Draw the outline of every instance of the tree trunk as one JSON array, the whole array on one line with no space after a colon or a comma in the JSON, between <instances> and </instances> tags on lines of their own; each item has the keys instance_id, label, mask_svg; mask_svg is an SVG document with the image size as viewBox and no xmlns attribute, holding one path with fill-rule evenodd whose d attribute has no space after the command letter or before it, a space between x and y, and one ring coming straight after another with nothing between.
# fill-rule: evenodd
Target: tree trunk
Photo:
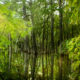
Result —
<instances>
[{"instance_id":1,"label":"tree trunk","mask_svg":"<svg viewBox=\"0 0 80 80\"><path fill-rule=\"evenodd\" d=\"M54 19L53 10L53 6L52 8L53 4L53 1L51 0L51 80L55 79L54 78L53 76L54 72L53 74L54 70Z\"/></svg>"},{"instance_id":2,"label":"tree trunk","mask_svg":"<svg viewBox=\"0 0 80 80\"><path fill-rule=\"evenodd\" d=\"M26 20L27 20L26 9L26 0L22 0L23 4L23 19Z\"/></svg>"},{"instance_id":3,"label":"tree trunk","mask_svg":"<svg viewBox=\"0 0 80 80\"><path fill-rule=\"evenodd\" d=\"M62 47L63 35L63 17L62 4L62 0L59 0L59 20L60 32L60 57L59 61L60 59L59 64L59 80L62 80L62 60L61 55L62 51Z\"/></svg>"},{"instance_id":4,"label":"tree trunk","mask_svg":"<svg viewBox=\"0 0 80 80\"><path fill-rule=\"evenodd\" d=\"M9 34L9 42L10 40L9 49L9 73L11 69L11 65L12 53L12 45L11 34Z\"/></svg>"},{"instance_id":5,"label":"tree trunk","mask_svg":"<svg viewBox=\"0 0 80 80\"><path fill-rule=\"evenodd\" d=\"M37 49L36 41L35 32L33 28L32 34L33 47L34 52L33 65L31 75L32 73L32 80L35 80L35 70L37 57L38 54ZM32 11L31 10L31 14L32 26L34 27L35 26L34 21L34 15ZM30 0L30 7L32 10L32 0Z\"/></svg>"}]
</instances>

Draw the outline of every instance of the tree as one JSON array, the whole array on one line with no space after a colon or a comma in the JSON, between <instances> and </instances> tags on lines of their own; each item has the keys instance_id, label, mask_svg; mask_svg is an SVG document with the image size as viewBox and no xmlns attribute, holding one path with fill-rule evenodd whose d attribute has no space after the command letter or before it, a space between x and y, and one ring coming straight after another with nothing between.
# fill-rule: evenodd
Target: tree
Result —
<instances>
[{"instance_id":1,"label":"tree","mask_svg":"<svg viewBox=\"0 0 80 80\"><path fill-rule=\"evenodd\" d=\"M60 58L59 67L59 71L60 75L59 73L59 79L62 80L62 60L61 56L62 52L62 47L63 35L63 13L62 9L63 11L62 7L63 9L62 4L62 0L59 0L59 21L60 33Z\"/></svg>"},{"instance_id":2,"label":"tree","mask_svg":"<svg viewBox=\"0 0 80 80\"><path fill-rule=\"evenodd\" d=\"M51 2L51 56L52 54L51 59L51 80L55 79L53 77L54 65L54 49L55 51L54 46L54 20L53 7L53 0L51 0L50 4Z\"/></svg>"}]
</instances>

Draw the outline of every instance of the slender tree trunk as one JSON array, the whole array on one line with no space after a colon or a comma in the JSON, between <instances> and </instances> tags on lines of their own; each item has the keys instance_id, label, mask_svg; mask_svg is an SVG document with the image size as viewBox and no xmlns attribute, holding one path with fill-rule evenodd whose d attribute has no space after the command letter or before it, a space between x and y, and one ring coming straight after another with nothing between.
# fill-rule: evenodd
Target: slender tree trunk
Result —
<instances>
[{"instance_id":1,"label":"slender tree trunk","mask_svg":"<svg viewBox=\"0 0 80 80\"><path fill-rule=\"evenodd\" d=\"M36 40L34 30L32 33L33 44L34 54L33 62L32 73L32 80L35 80L35 73L36 61L38 52L37 51ZM32 19L33 21L33 18ZM33 22L32 23L33 25Z\"/></svg>"},{"instance_id":2,"label":"slender tree trunk","mask_svg":"<svg viewBox=\"0 0 80 80\"><path fill-rule=\"evenodd\" d=\"M29 62L28 64L29 60L28 58L29 52L29 39L27 35L26 34L25 41L25 45L24 43L25 47L24 60L24 69L25 73L23 74L25 74L25 78L28 80L28 66ZM27 17L26 8L26 0L21 1L23 2L23 18L26 22L27 21Z\"/></svg>"},{"instance_id":3,"label":"slender tree trunk","mask_svg":"<svg viewBox=\"0 0 80 80\"><path fill-rule=\"evenodd\" d=\"M47 28L47 37L46 37L46 69L47 69L47 80L48 80L48 28ZM48 22L48 21L47 21ZM48 23L47 23L48 24Z\"/></svg>"},{"instance_id":4,"label":"slender tree trunk","mask_svg":"<svg viewBox=\"0 0 80 80\"><path fill-rule=\"evenodd\" d=\"M74 37L74 32L73 31L74 31L73 27L75 26L72 26L72 33L72 37Z\"/></svg>"},{"instance_id":5,"label":"slender tree trunk","mask_svg":"<svg viewBox=\"0 0 80 80\"><path fill-rule=\"evenodd\" d=\"M24 20L27 20L26 9L26 0L22 0L23 4L23 16Z\"/></svg>"},{"instance_id":6,"label":"slender tree trunk","mask_svg":"<svg viewBox=\"0 0 80 80\"><path fill-rule=\"evenodd\" d=\"M35 32L33 28L32 34L33 47L34 53L33 63L32 72L31 71L32 75L32 80L35 80L35 74L36 62L38 53L37 50L36 39ZM34 21L34 15L32 11L31 12L31 18L33 27L35 26ZM30 0L30 7L32 10L32 0Z\"/></svg>"},{"instance_id":7,"label":"slender tree trunk","mask_svg":"<svg viewBox=\"0 0 80 80\"><path fill-rule=\"evenodd\" d=\"M54 19L53 10L53 6L52 8L53 4L53 1L51 0L51 80L55 79L54 78L53 76L54 72L53 74L54 70Z\"/></svg>"},{"instance_id":8,"label":"slender tree trunk","mask_svg":"<svg viewBox=\"0 0 80 80\"><path fill-rule=\"evenodd\" d=\"M11 34L9 34L9 39L10 43L9 48L9 73L11 69L11 65L12 53L12 45Z\"/></svg>"},{"instance_id":9,"label":"slender tree trunk","mask_svg":"<svg viewBox=\"0 0 80 80\"><path fill-rule=\"evenodd\" d=\"M24 53L24 71L25 79L28 80L28 72L29 60L29 55L26 53Z\"/></svg>"},{"instance_id":10,"label":"slender tree trunk","mask_svg":"<svg viewBox=\"0 0 80 80\"><path fill-rule=\"evenodd\" d=\"M59 60L59 80L62 80L62 59L60 55Z\"/></svg>"},{"instance_id":11,"label":"slender tree trunk","mask_svg":"<svg viewBox=\"0 0 80 80\"><path fill-rule=\"evenodd\" d=\"M62 47L63 35L63 17L62 4L62 0L59 0L59 20L60 32L60 57L59 61L60 59L59 64L59 80L62 80L62 60L61 55L62 51Z\"/></svg>"},{"instance_id":12,"label":"slender tree trunk","mask_svg":"<svg viewBox=\"0 0 80 80\"><path fill-rule=\"evenodd\" d=\"M62 4L62 0L59 0L59 19L60 17L59 22L60 26L59 24L60 28L60 45L63 40L63 17Z\"/></svg>"},{"instance_id":13,"label":"slender tree trunk","mask_svg":"<svg viewBox=\"0 0 80 80\"><path fill-rule=\"evenodd\" d=\"M35 80L35 72L36 64L37 56L38 52L37 54L37 49L35 37L35 34L33 32L33 42L34 54L33 61L32 74L32 80Z\"/></svg>"},{"instance_id":14,"label":"slender tree trunk","mask_svg":"<svg viewBox=\"0 0 80 80\"><path fill-rule=\"evenodd\" d=\"M44 16L43 25L43 30L42 43L42 48L43 52L42 53L42 68L43 76L43 80L45 79L44 76L45 78L44 69L44 45L45 33L45 18Z\"/></svg>"}]
</instances>

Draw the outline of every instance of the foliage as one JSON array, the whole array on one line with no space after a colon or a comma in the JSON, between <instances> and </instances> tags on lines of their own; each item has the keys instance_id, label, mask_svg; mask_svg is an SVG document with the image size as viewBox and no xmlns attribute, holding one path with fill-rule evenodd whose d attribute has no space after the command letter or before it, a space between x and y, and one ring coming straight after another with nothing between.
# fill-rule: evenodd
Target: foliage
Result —
<instances>
[{"instance_id":1,"label":"foliage","mask_svg":"<svg viewBox=\"0 0 80 80\"><path fill-rule=\"evenodd\" d=\"M79 77L78 78L79 80L80 75L77 74L79 74L80 62L80 36L79 36L77 37L76 37L64 42L63 46L64 46L66 47L63 47L64 52L63 50L63 52L69 55L69 58L71 62L71 68L72 74L71 74L73 78ZM64 44L65 44L66 45L64 45Z\"/></svg>"},{"instance_id":2,"label":"foliage","mask_svg":"<svg viewBox=\"0 0 80 80\"><path fill-rule=\"evenodd\" d=\"M80 74L79 76L80 70L80 35L80 21L80 0L0 0L0 73L0 79L4 77L5 75L5 80L7 79L12 80L10 79L9 79L9 75L11 75L10 78L13 74L15 76L14 78L18 80L24 80L24 78L28 78L30 79L35 76L36 80L46 80L51 80L52 75L54 78L54 80L60 80L61 76L59 75L62 75L63 80L73 80L79 80ZM62 54L58 54L59 51ZM16 73L16 77L14 74ZM8 74L6 77L7 72ZM52 70L53 67L53 72ZM9 69L10 71L7 70ZM62 36L62 40L61 38Z\"/></svg>"}]
</instances>

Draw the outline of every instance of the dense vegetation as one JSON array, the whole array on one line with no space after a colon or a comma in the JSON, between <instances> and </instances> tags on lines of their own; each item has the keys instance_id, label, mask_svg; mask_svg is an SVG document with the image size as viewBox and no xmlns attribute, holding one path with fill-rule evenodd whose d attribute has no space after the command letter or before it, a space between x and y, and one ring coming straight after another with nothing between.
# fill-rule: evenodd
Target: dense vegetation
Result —
<instances>
[{"instance_id":1,"label":"dense vegetation","mask_svg":"<svg viewBox=\"0 0 80 80\"><path fill-rule=\"evenodd\" d=\"M80 0L0 0L0 80L80 80L80 21Z\"/></svg>"}]
</instances>

